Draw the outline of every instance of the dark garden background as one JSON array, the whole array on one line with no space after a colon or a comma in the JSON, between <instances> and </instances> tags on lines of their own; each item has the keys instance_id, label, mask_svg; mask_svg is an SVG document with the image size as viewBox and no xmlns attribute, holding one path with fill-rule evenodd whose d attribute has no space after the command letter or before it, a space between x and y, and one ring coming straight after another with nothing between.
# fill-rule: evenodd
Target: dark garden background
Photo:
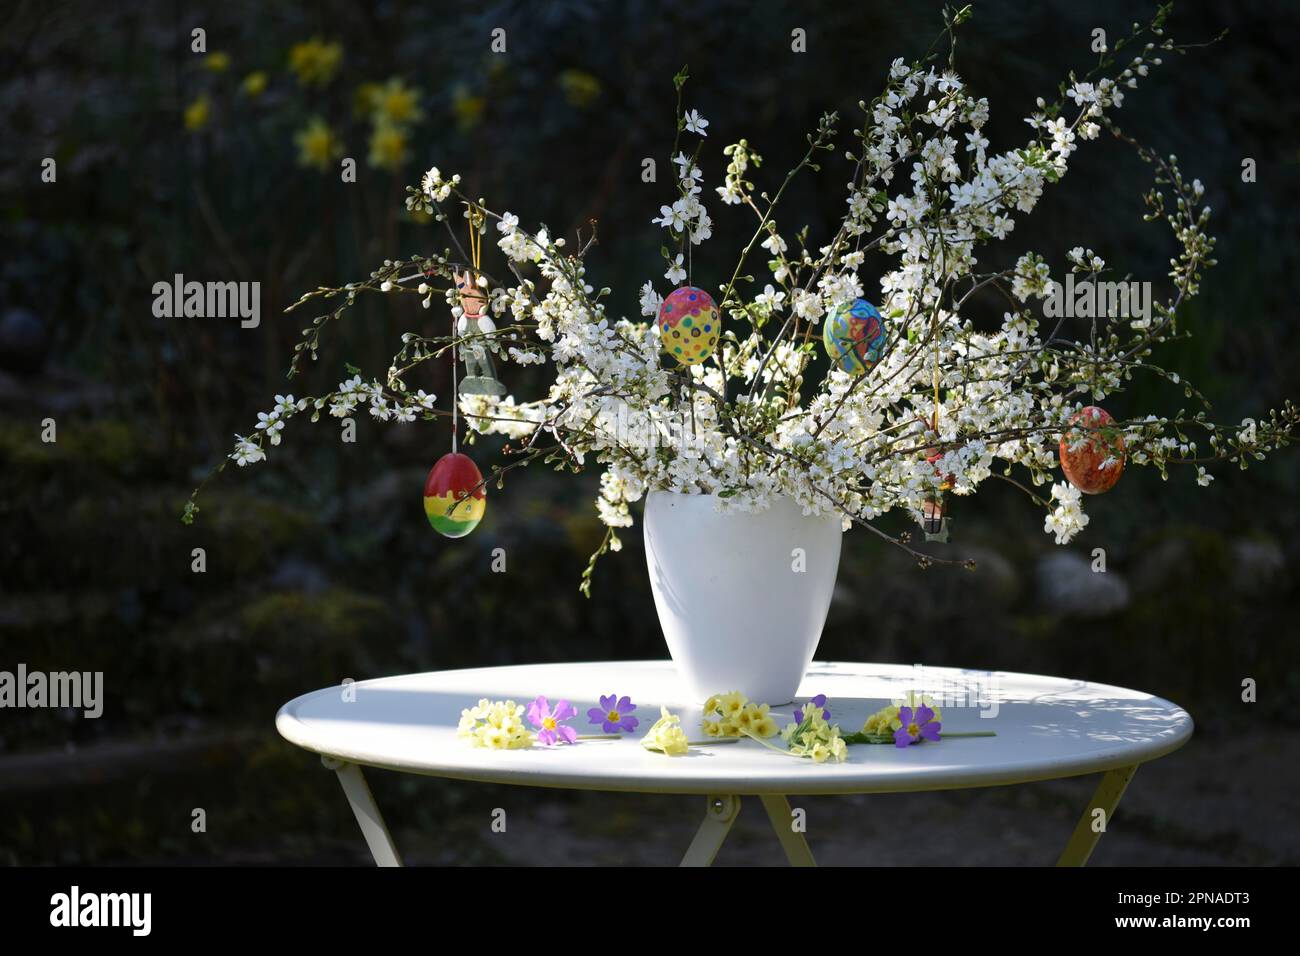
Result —
<instances>
[{"instance_id":1,"label":"dark garden background","mask_svg":"<svg viewBox=\"0 0 1300 956\"><path fill-rule=\"evenodd\" d=\"M672 75L689 63L686 103L711 121L701 164L710 187L721 182L722 146L746 136L766 159L755 180L771 188L799 156L822 110L839 108L846 137L895 56L920 57L943 26L939 3L650 2L5 3L0 43L0 669L103 670L106 701L100 720L56 710L0 710L0 863L362 863L370 860L333 775L274 733L273 714L289 697L330 683L415 670L529 662L664 656L636 527L598 567L590 601L576 589L599 535L595 477L512 471L474 535L453 543L430 530L419 503L424 474L449 443L445 424L380 425L359 414L356 444L340 444L336 422L299 419L270 463L227 471L206 487L192 527L178 520L189 492L280 393L328 391L350 363L382 376L402 329L446 330L447 310L375 297L331 333L306 379L283 379L301 319L280 314L303 290L363 277L385 258L444 249L447 233L404 212L402 190L431 165L461 173L470 193L568 236L597 219L592 278L615 289L611 312L636 316L639 284L663 272L652 215L671 198ZM1137 687L1178 701L1195 716L1198 733L1184 751L1141 770L1093 864L1300 863L1297 608L1300 452L1292 450L1245 472L1216 466L1211 488L1132 467L1111 494L1088 502L1091 525L1070 547L1055 547L1028 499L997 481L955 504L951 552L978 559L978 571L920 570L861 531L850 533L819 657L1036 671ZM1195 337L1156 356L1200 385L1224 422L1300 397L1297 260L1300 213L1300 7L1276 3L1179 4L1169 29L1177 41L1224 40L1170 60L1125 99L1119 123L1206 183L1219 261L1185 315ZM699 818L699 799L512 790L372 773L371 783L409 863L676 862ZM919 796L808 799L809 840L823 863L1051 863L1094 784L1093 780ZM992 105L992 148L1023 141L1034 97L1092 65L1091 30L1119 37L1154 8L1133 3L989 3L959 32L958 71ZM1070 246L1085 245L1141 278L1163 278L1173 246L1165 227L1140 221L1151 173L1130 149L1108 138L1083 146L1064 182L985 259L1004 265L1030 247L1047 252L1058 274ZM154 317L152 287L179 272L188 279L261 282L261 321ZM841 212L848 166L839 150L795 186L782 222L802 219L817 238ZM713 199L716 236L694 264L698 284L725 282L752 221ZM748 814L719 858L721 864L778 862L761 815ZM1178 390L1149 380L1106 403L1120 417L1189 406ZM445 362L414 385L451 395ZM505 372L516 397L536 394L528 374ZM492 808L509 809L508 834L489 831ZM475 446L480 465L500 458L494 439ZM659 161L659 183L641 182L645 156ZM494 547L507 549L508 573L490 573ZM806 29L808 53L790 52L793 28ZM1105 548L1108 573L1091 573L1092 549ZM356 183L341 182L341 158L356 158ZM494 28L506 29L507 53L488 50ZM206 30L206 55L190 52L193 28ZM192 809L207 811L207 833L191 832ZM1243 679L1257 680L1258 702L1242 703ZM193 548L206 549L207 572L191 572ZM57 442L41 442L44 418L56 419ZM1257 161L1257 182L1241 181L1244 158ZM44 158L56 160L57 181L42 182Z\"/></svg>"}]
</instances>

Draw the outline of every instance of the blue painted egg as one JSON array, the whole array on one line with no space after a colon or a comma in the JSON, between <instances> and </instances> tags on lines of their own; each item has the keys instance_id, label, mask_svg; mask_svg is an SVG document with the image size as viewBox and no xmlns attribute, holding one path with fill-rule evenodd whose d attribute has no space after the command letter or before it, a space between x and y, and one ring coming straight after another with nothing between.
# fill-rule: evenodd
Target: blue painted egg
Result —
<instances>
[{"instance_id":1,"label":"blue painted egg","mask_svg":"<svg viewBox=\"0 0 1300 956\"><path fill-rule=\"evenodd\" d=\"M887 341L887 336L884 321L876 307L861 297L852 303L842 306L823 323L823 344L828 355L835 364L849 374L860 375L872 368L880 359Z\"/></svg>"}]
</instances>

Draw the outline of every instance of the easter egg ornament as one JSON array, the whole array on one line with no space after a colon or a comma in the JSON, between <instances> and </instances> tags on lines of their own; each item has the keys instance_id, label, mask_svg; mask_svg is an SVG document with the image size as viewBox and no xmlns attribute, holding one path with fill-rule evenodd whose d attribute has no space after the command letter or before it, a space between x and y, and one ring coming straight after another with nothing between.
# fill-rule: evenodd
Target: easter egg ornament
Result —
<instances>
[{"instance_id":1,"label":"easter egg ornament","mask_svg":"<svg viewBox=\"0 0 1300 956\"><path fill-rule=\"evenodd\" d=\"M852 375L864 374L878 363L885 347L887 339L884 321L876 307L860 297L852 303L841 306L825 320L823 327L823 344L828 355L839 368Z\"/></svg>"},{"instance_id":2,"label":"easter egg ornament","mask_svg":"<svg viewBox=\"0 0 1300 956\"><path fill-rule=\"evenodd\" d=\"M1074 415L1060 441L1059 452L1060 463L1065 476L1076 488L1087 494L1101 494L1111 489L1121 477L1125 462L1124 437L1113 430L1114 420L1103 408L1088 405Z\"/></svg>"},{"instance_id":3,"label":"easter egg ornament","mask_svg":"<svg viewBox=\"0 0 1300 956\"><path fill-rule=\"evenodd\" d=\"M940 479L939 488L939 492L946 492L952 489L955 482L955 476L951 473L944 475L941 471L937 464L943 457L942 452L934 448L928 448L926 451L926 461L934 467L934 473L935 477Z\"/></svg>"},{"instance_id":4,"label":"easter egg ornament","mask_svg":"<svg viewBox=\"0 0 1300 956\"><path fill-rule=\"evenodd\" d=\"M949 542L949 528L950 522L946 501L947 494L952 488L955 482L955 476L950 473L944 476L936 464L942 457L942 452L930 447L927 451L926 462L934 467L934 475L939 481L938 492L930 495L925 499L922 510L922 527L927 541Z\"/></svg>"},{"instance_id":5,"label":"easter egg ornament","mask_svg":"<svg viewBox=\"0 0 1300 956\"><path fill-rule=\"evenodd\" d=\"M445 455L437 461L429 473L424 486L424 510L430 525L441 534L450 538L459 538L469 534L480 523L485 511L486 497L481 474L474 462L466 454L454 452Z\"/></svg>"},{"instance_id":6,"label":"easter egg ornament","mask_svg":"<svg viewBox=\"0 0 1300 956\"><path fill-rule=\"evenodd\" d=\"M721 315L712 297L702 289L692 286L683 286L676 289L665 298L660 308L658 317L663 349L680 364L689 366L702 363L712 355L718 342L721 329Z\"/></svg>"},{"instance_id":7,"label":"easter egg ornament","mask_svg":"<svg viewBox=\"0 0 1300 956\"><path fill-rule=\"evenodd\" d=\"M948 543L949 539L949 520L943 494L927 496L922 506L922 528L926 540Z\"/></svg>"},{"instance_id":8,"label":"easter egg ornament","mask_svg":"<svg viewBox=\"0 0 1300 956\"><path fill-rule=\"evenodd\" d=\"M426 518L436 531L449 538L461 538L472 532L483 518L486 506L485 482L476 464L458 449L459 413L459 395L503 395L507 391L495 378L487 350L480 344L469 345L461 352L466 364L466 377L457 383L457 339L477 332L487 337L497 331L486 310L486 299L477 280L479 276L482 210L467 202L467 215L470 231L471 269L452 271L460 296L461 312L451 344L451 374L453 395L451 413L451 452L440 458L431 469L424 484L423 501Z\"/></svg>"}]
</instances>

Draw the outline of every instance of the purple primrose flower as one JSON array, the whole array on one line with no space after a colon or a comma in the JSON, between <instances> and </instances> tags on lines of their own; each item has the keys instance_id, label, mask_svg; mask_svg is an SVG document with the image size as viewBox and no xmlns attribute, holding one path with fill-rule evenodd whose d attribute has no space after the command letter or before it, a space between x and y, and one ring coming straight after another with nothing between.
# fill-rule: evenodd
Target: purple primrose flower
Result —
<instances>
[{"instance_id":1,"label":"purple primrose flower","mask_svg":"<svg viewBox=\"0 0 1300 956\"><path fill-rule=\"evenodd\" d=\"M600 724L605 733L632 732L638 727L639 719L632 715L636 708L628 696L618 697L614 694L599 697L600 707L592 707L587 711L590 724Z\"/></svg>"},{"instance_id":2,"label":"purple primrose flower","mask_svg":"<svg viewBox=\"0 0 1300 956\"><path fill-rule=\"evenodd\" d=\"M822 715L824 720L829 720L831 716L830 710L826 708L827 698L826 694L819 694L808 700L808 705L822 709ZM796 724L801 723L804 719L804 711L802 707L794 710L794 717Z\"/></svg>"},{"instance_id":3,"label":"purple primrose flower","mask_svg":"<svg viewBox=\"0 0 1300 956\"><path fill-rule=\"evenodd\" d=\"M904 748L923 739L938 742L940 738L941 723L933 720L935 715L932 709L923 704L914 709L907 706L899 707L898 718L902 725L894 734L896 747Z\"/></svg>"},{"instance_id":4,"label":"purple primrose flower","mask_svg":"<svg viewBox=\"0 0 1300 956\"><path fill-rule=\"evenodd\" d=\"M572 745L577 739L576 730L560 723L577 715L577 709L567 700L558 700L552 710L545 696L539 696L528 706L527 717L534 727L538 728L537 741L544 746L554 746L561 740Z\"/></svg>"}]
</instances>

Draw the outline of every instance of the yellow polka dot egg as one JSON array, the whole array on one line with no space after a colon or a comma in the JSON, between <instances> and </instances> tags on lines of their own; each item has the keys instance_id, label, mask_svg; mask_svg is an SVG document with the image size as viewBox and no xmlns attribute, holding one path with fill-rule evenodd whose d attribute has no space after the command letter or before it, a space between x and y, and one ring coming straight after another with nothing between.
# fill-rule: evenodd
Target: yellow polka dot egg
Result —
<instances>
[{"instance_id":1,"label":"yellow polka dot egg","mask_svg":"<svg viewBox=\"0 0 1300 956\"><path fill-rule=\"evenodd\" d=\"M683 365L696 365L708 359L716 347L720 335L721 319L719 311L711 296L702 289L692 286L683 286L675 290L665 298L660 308L658 320L663 348L670 356Z\"/></svg>"}]
</instances>

